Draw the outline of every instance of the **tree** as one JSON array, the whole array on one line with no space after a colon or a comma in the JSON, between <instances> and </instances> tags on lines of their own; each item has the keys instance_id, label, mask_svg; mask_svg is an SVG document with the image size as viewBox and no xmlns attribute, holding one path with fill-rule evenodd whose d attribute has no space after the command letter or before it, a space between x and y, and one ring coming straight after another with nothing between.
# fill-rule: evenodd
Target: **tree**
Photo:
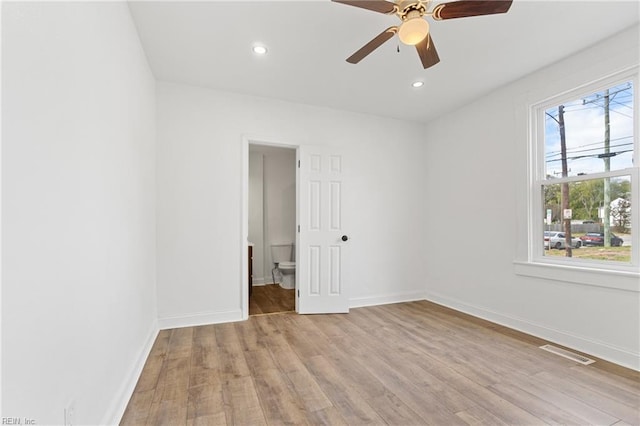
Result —
<instances>
[{"instance_id":1,"label":"tree","mask_svg":"<svg viewBox=\"0 0 640 426\"><path fill-rule=\"evenodd\" d=\"M611 195L612 199L622 198L629 199L631 192L631 184L630 180L612 180L610 186Z\"/></svg>"},{"instance_id":2,"label":"tree","mask_svg":"<svg viewBox=\"0 0 640 426\"><path fill-rule=\"evenodd\" d=\"M571 192L571 207L574 214L574 218L583 220L588 219L594 219L598 217L598 209L602 204L604 189L603 181L599 180L588 180L581 182L577 182L571 185L570 194Z\"/></svg>"},{"instance_id":3,"label":"tree","mask_svg":"<svg viewBox=\"0 0 640 426\"><path fill-rule=\"evenodd\" d=\"M622 232L626 231L630 228L631 214L631 203L629 200L622 198L618 198L612 202L610 211L615 227Z\"/></svg>"},{"instance_id":4,"label":"tree","mask_svg":"<svg viewBox=\"0 0 640 426\"><path fill-rule=\"evenodd\" d=\"M544 187L545 205L545 209L552 209L552 222L558 220L561 216L561 196L560 185L556 184L551 185L547 185Z\"/></svg>"}]
</instances>

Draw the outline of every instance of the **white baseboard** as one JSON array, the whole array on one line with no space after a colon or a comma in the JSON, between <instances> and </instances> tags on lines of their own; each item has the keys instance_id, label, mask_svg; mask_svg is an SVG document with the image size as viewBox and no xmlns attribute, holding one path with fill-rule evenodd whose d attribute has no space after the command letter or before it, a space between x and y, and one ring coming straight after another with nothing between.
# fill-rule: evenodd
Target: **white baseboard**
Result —
<instances>
[{"instance_id":1,"label":"white baseboard","mask_svg":"<svg viewBox=\"0 0 640 426\"><path fill-rule=\"evenodd\" d=\"M243 321L241 310L233 310L235 311L213 312L208 312L198 313L182 316L178 316L159 318L158 323L159 330L196 326L213 324L230 322Z\"/></svg>"},{"instance_id":2,"label":"white baseboard","mask_svg":"<svg viewBox=\"0 0 640 426\"><path fill-rule=\"evenodd\" d=\"M411 292L397 293L384 295L370 296L358 298L351 298L349 301L350 308L354 308L380 305L413 301L425 299L425 294L422 290L418 292Z\"/></svg>"},{"instance_id":3,"label":"white baseboard","mask_svg":"<svg viewBox=\"0 0 640 426\"><path fill-rule=\"evenodd\" d=\"M432 302L514 329L585 353L640 372L640 355L612 345L569 333L561 330L555 329L523 319L502 314L479 306L471 305L461 301L434 293L427 293L425 299Z\"/></svg>"},{"instance_id":4,"label":"white baseboard","mask_svg":"<svg viewBox=\"0 0 640 426\"><path fill-rule=\"evenodd\" d=\"M255 286L261 286L269 284L272 284L271 279L267 282L265 278L266 277L260 277L258 278L254 277L252 281L252 285Z\"/></svg>"},{"instance_id":5,"label":"white baseboard","mask_svg":"<svg viewBox=\"0 0 640 426\"><path fill-rule=\"evenodd\" d=\"M116 397L107 411L101 424L106 425L118 425L120 422L134 391L141 373L150 353L159 331L157 320L154 320L148 333L145 343L129 373L124 376L125 378Z\"/></svg>"}]
</instances>

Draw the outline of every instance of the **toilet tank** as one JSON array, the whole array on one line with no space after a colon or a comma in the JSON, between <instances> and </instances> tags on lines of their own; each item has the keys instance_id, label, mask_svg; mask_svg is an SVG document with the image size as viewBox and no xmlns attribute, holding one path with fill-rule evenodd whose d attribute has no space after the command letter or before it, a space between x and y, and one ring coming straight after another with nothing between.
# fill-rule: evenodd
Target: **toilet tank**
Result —
<instances>
[{"instance_id":1,"label":"toilet tank","mask_svg":"<svg viewBox=\"0 0 640 426\"><path fill-rule=\"evenodd\" d=\"M271 252L272 262L277 263L287 261L291 261L293 257L293 243L285 243L283 244L271 244Z\"/></svg>"}]
</instances>

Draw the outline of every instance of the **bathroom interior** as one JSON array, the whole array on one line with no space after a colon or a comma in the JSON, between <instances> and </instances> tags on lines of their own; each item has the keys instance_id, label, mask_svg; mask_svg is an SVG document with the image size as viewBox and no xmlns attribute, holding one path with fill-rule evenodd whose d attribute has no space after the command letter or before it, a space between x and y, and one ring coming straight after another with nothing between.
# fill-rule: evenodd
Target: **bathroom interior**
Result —
<instances>
[{"instance_id":1,"label":"bathroom interior","mask_svg":"<svg viewBox=\"0 0 640 426\"><path fill-rule=\"evenodd\" d=\"M295 311L295 270L296 212L296 150L292 148L277 147L267 145L249 144L249 196L248 235L250 270L249 315L260 315Z\"/></svg>"}]
</instances>

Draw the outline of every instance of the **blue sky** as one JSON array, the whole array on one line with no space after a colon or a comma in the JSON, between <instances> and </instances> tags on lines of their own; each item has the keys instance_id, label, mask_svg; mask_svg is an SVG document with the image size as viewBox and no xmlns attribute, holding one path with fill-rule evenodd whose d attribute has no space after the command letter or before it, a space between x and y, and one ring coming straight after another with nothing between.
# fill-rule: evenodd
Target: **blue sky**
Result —
<instances>
[{"instance_id":1,"label":"blue sky","mask_svg":"<svg viewBox=\"0 0 640 426\"><path fill-rule=\"evenodd\" d=\"M573 101L563 103L569 176L575 176L582 173L590 174L604 171L604 160L596 156L604 152L604 136L605 132L604 117L604 91L588 94ZM609 89L610 95L610 151L618 154L610 159L611 170L616 170L632 167L633 131L633 93L632 82L615 85ZM558 177L562 176L561 147L558 120L558 106L546 110L545 119L545 154L546 174Z\"/></svg>"}]
</instances>

